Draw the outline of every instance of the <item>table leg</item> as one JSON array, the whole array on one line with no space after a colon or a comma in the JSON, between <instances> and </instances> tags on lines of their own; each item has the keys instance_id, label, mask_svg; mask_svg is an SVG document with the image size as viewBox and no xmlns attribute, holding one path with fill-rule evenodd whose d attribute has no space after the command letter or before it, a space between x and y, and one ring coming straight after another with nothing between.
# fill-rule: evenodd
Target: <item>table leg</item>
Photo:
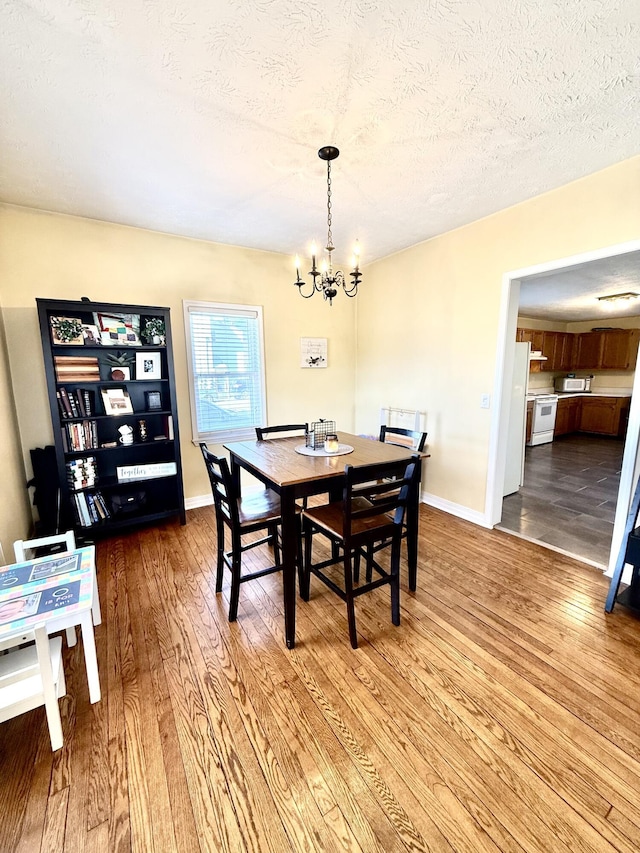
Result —
<instances>
[{"instance_id":1,"label":"table leg","mask_svg":"<svg viewBox=\"0 0 640 853\"><path fill-rule=\"evenodd\" d=\"M238 497L241 497L241 470L235 457L232 453L230 457L231 461L230 471L235 490Z\"/></svg>"},{"instance_id":2,"label":"table leg","mask_svg":"<svg viewBox=\"0 0 640 853\"><path fill-rule=\"evenodd\" d=\"M92 616L92 612L89 610L81 616L80 623L82 630L82 635L85 660L85 664L89 689L90 702L93 703L100 701L101 695L95 641Z\"/></svg>"},{"instance_id":3,"label":"table leg","mask_svg":"<svg viewBox=\"0 0 640 853\"><path fill-rule=\"evenodd\" d=\"M293 489L284 488L281 493L282 545L282 558L283 590L286 646L290 649L295 647L296 582L297 537L298 533Z\"/></svg>"},{"instance_id":4,"label":"table leg","mask_svg":"<svg viewBox=\"0 0 640 853\"><path fill-rule=\"evenodd\" d=\"M412 495L410 495L407 507L407 546L409 589L414 592L417 587L417 561L418 539L418 526L421 472L421 462L417 461L418 470L415 479L415 484Z\"/></svg>"}]
</instances>

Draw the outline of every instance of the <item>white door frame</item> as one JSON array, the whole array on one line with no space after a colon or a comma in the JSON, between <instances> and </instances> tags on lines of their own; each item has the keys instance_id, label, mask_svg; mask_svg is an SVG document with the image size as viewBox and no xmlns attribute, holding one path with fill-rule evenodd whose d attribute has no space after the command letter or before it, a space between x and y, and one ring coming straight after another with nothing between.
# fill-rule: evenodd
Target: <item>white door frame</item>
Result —
<instances>
[{"instance_id":1,"label":"white door frame","mask_svg":"<svg viewBox=\"0 0 640 853\"><path fill-rule=\"evenodd\" d=\"M506 459L509 400L508 392L512 381L514 348L509 345L515 342L520 291L520 279L640 250L640 239L525 268L508 272L503 275L493 393L494 404L491 422L484 520L487 527L493 527L501 521L503 496L502 491ZM640 466L638 455L640 443L640 358L636 371L619 489L608 574L612 572L616 556L621 543L633 489Z\"/></svg>"}]
</instances>

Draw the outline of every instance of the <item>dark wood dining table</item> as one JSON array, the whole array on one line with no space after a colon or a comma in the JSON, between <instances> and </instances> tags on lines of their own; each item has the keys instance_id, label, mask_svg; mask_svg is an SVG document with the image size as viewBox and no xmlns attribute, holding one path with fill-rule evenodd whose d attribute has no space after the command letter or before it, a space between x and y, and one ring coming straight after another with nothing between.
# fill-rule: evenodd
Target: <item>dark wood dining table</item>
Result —
<instances>
[{"instance_id":1,"label":"dark wood dining table","mask_svg":"<svg viewBox=\"0 0 640 853\"><path fill-rule=\"evenodd\" d=\"M295 499L329 492L330 500L341 500L345 465L359 466L405 459L409 461L416 452L410 449L342 432L338 432L339 443L354 447L349 454L325 456L304 456L295 449L305 442L302 436L263 440L250 440L228 443L223 445L230 455L232 475L240 495L240 472L243 468L281 496L282 538L283 590L286 646L291 649L295 647L297 525ZM418 472L414 493L409 496L407 508L407 546L409 585L411 590L416 590L417 572L418 519L420 485L420 472Z\"/></svg>"}]
</instances>

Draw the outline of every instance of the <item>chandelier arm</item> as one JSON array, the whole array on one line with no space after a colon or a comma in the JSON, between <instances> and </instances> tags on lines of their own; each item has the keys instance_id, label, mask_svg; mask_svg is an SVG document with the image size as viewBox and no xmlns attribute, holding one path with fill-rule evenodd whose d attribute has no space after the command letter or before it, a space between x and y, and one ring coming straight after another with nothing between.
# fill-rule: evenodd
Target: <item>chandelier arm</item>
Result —
<instances>
[{"instance_id":1,"label":"chandelier arm","mask_svg":"<svg viewBox=\"0 0 640 853\"><path fill-rule=\"evenodd\" d=\"M303 280L294 281L294 285L298 287L299 293L303 298L307 299L313 296L318 286L314 284L312 286L311 292L307 294L303 293L302 288L308 283Z\"/></svg>"}]
</instances>

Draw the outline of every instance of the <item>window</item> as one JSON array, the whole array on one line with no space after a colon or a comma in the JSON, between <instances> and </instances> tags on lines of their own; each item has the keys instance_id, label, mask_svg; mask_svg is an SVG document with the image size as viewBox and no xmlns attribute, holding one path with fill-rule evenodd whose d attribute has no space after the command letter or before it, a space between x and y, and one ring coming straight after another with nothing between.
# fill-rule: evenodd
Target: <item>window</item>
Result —
<instances>
[{"instance_id":1,"label":"window","mask_svg":"<svg viewBox=\"0 0 640 853\"><path fill-rule=\"evenodd\" d=\"M266 423L262 307L190 301L184 300L185 331L187 346L193 440L218 442L232 439L239 440L255 436L254 426Z\"/></svg>"}]
</instances>

